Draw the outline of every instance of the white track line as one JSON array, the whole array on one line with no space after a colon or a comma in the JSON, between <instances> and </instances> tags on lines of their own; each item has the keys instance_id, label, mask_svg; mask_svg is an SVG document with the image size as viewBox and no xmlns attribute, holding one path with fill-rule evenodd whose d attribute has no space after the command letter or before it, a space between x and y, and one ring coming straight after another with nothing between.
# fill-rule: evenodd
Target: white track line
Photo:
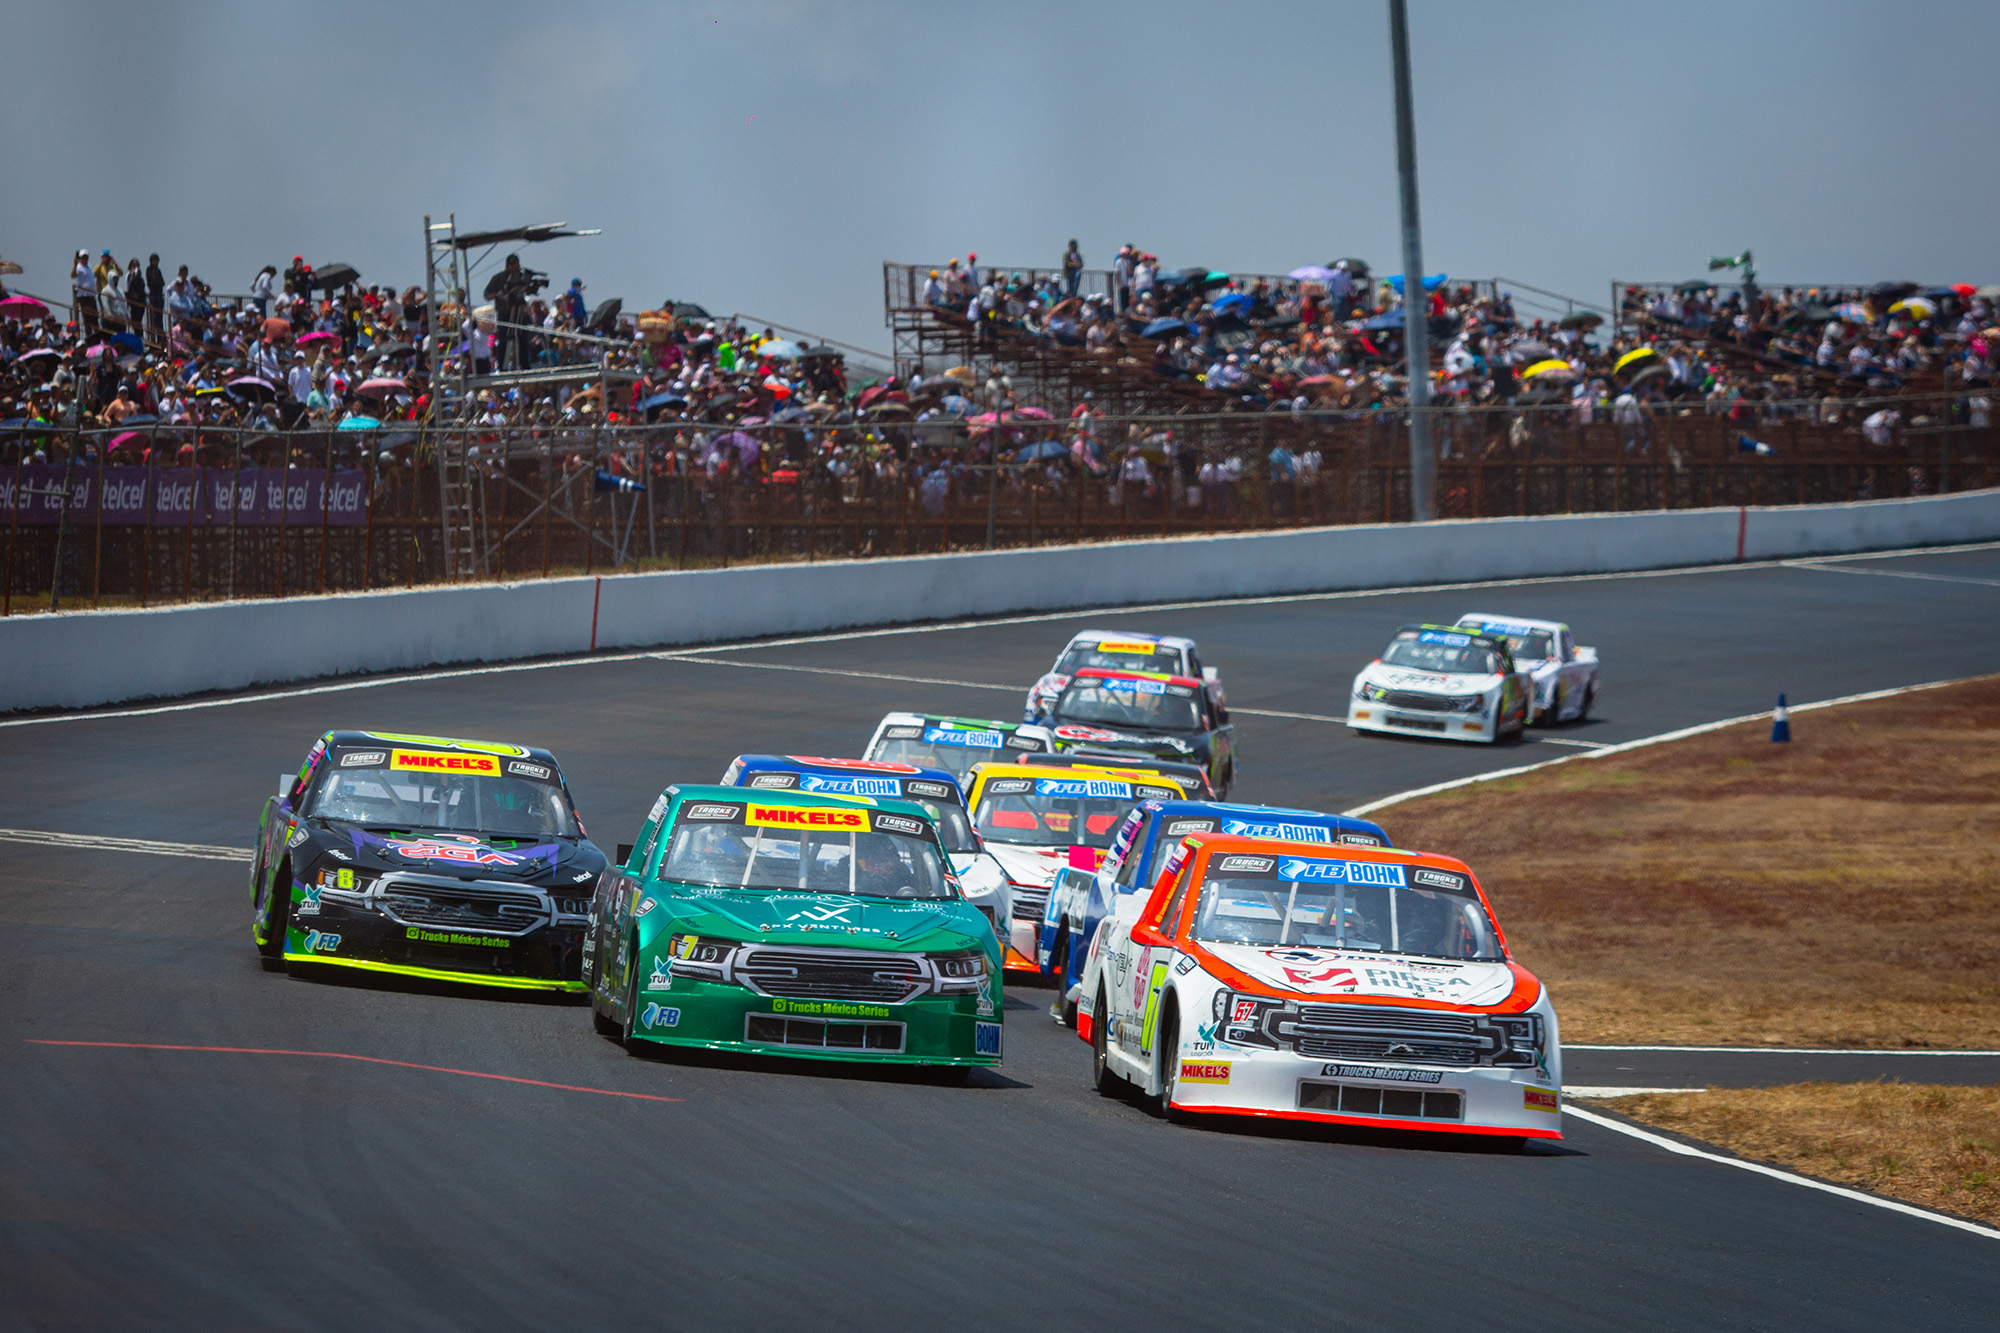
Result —
<instances>
[{"instance_id":1,"label":"white track line","mask_svg":"<svg viewBox=\"0 0 2000 1333\"><path fill-rule=\"evenodd\" d=\"M1525 765L1455 779L1381 798L1342 812L1351 817L1358 817L1417 798L1480 783L1518 776L1556 765L1598 759L1674 740L1683 739L1747 723L1771 719L1773 713L1766 711L1702 724ZM1871 691L1827 700L1791 705L1787 711L1796 714L1848 704L1898 696L1903 694L1934 689L1982 677L1967 677Z\"/></svg>"},{"instance_id":2,"label":"white track line","mask_svg":"<svg viewBox=\"0 0 2000 1333\"><path fill-rule=\"evenodd\" d=\"M1990 1239L2000 1240L2000 1231L1980 1224L1930 1211L1898 1201L1831 1184L1760 1163L1703 1150L1594 1112L1565 1104L1562 1109L1564 1113L1605 1129L1640 1140L1675 1154L1705 1160L1957 1229Z\"/></svg>"},{"instance_id":3,"label":"white track line","mask_svg":"<svg viewBox=\"0 0 2000 1333\"><path fill-rule=\"evenodd\" d=\"M1598 1099L1620 1098L1629 1096L1702 1093L1708 1088L1639 1087L1617 1086L1575 1086L1565 1084L1562 1089L1563 1095Z\"/></svg>"},{"instance_id":4,"label":"white track line","mask_svg":"<svg viewBox=\"0 0 2000 1333\"><path fill-rule=\"evenodd\" d=\"M953 680L846 669L815 667L794 664L730 661L673 652L652 653L654 660L745 669L760 669L920 684L1003 691L1026 696L1029 687Z\"/></svg>"},{"instance_id":5,"label":"white track line","mask_svg":"<svg viewBox=\"0 0 2000 1333\"><path fill-rule=\"evenodd\" d=\"M1550 736L1529 737L1530 742L1538 741L1542 743L1570 746L1586 749L1596 749L1609 748L1611 743L1582 740Z\"/></svg>"},{"instance_id":6,"label":"white track line","mask_svg":"<svg viewBox=\"0 0 2000 1333\"><path fill-rule=\"evenodd\" d=\"M1612 1045L1590 1045L1565 1042L1562 1047L1564 1051L1579 1050L1614 1052L1637 1052L1872 1056L1971 1057L2000 1057L2000 1050L1955 1050L1920 1048L1876 1049L1848 1048L1784 1048L1725 1046Z\"/></svg>"},{"instance_id":7,"label":"white track line","mask_svg":"<svg viewBox=\"0 0 2000 1333\"><path fill-rule=\"evenodd\" d=\"M181 843L17 829L0 829L0 842L7 842L102 851L114 851L246 863L252 860L252 852L239 848L214 845Z\"/></svg>"},{"instance_id":8,"label":"white track line","mask_svg":"<svg viewBox=\"0 0 2000 1333\"><path fill-rule=\"evenodd\" d=\"M1929 574L1920 572L1850 568L1825 564L1818 561L1803 560L1786 562L1787 567L1833 573L1894 578L1996 587L2000 587L2000 580Z\"/></svg>"},{"instance_id":9,"label":"white track line","mask_svg":"<svg viewBox=\"0 0 2000 1333\"><path fill-rule=\"evenodd\" d=\"M1789 567L1789 560L1773 560L1609 573L1578 574L1311 593L1227 598L1076 609L1036 614L767 639L675 650L651 649L566 657L542 661L379 675L327 684L117 710L67 712L0 721L0 728L115 719L232 706L439 680L624 662L666 655L687 656L898 635L938 633L1009 625L1070 620L1088 616L1141 614L1146 612L1382 597L1417 593L1667 577ZM1922 547L1819 558L1821 562L1957 553L2000 548L2000 541L1937 547Z\"/></svg>"}]
</instances>

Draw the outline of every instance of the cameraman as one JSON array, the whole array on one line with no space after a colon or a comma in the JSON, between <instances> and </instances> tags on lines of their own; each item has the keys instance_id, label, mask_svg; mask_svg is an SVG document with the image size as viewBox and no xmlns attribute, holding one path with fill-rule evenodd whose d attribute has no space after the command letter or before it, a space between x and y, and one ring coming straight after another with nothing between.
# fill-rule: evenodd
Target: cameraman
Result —
<instances>
[{"instance_id":1,"label":"cameraman","mask_svg":"<svg viewBox=\"0 0 2000 1333\"><path fill-rule=\"evenodd\" d=\"M495 319L501 326L498 330L499 354L496 361L500 369L524 369L529 362L528 335L524 327L528 322L528 296L546 283L544 276L522 267L517 253L506 257L504 268L490 279L484 289L484 298L494 303Z\"/></svg>"}]
</instances>

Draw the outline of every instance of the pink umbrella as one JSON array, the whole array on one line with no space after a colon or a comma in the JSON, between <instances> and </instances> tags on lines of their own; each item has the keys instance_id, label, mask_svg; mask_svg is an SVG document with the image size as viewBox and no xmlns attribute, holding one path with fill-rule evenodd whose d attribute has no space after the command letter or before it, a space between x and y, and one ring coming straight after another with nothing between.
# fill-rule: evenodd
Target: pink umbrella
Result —
<instances>
[{"instance_id":1,"label":"pink umbrella","mask_svg":"<svg viewBox=\"0 0 2000 1333\"><path fill-rule=\"evenodd\" d=\"M364 396L377 396L406 391L407 385L403 379L391 377L367 379L357 387L356 392Z\"/></svg>"},{"instance_id":2,"label":"pink umbrella","mask_svg":"<svg viewBox=\"0 0 2000 1333\"><path fill-rule=\"evenodd\" d=\"M12 318L20 320L40 319L48 314L48 307L40 301L24 295L14 295L0 301L0 318Z\"/></svg>"},{"instance_id":3,"label":"pink umbrella","mask_svg":"<svg viewBox=\"0 0 2000 1333\"><path fill-rule=\"evenodd\" d=\"M93 358L116 355L117 349L103 343L98 343L86 349L84 355L88 358Z\"/></svg>"},{"instance_id":4,"label":"pink umbrella","mask_svg":"<svg viewBox=\"0 0 2000 1333\"><path fill-rule=\"evenodd\" d=\"M127 431L113 437L109 446L110 450L115 451L124 447L129 444L135 444L143 443L146 439L145 433L137 431Z\"/></svg>"},{"instance_id":5,"label":"pink umbrella","mask_svg":"<svg viewBox=\"0 0 2000 1333\"><path fill-rule=\"evenodd\" d=\"M338 336L332 333L323 331L314 331L303 335L296 339L296 344L301 347L311 346L326 343L331 343L338 347L341 340Z\"/></svg>"}]
</instances>

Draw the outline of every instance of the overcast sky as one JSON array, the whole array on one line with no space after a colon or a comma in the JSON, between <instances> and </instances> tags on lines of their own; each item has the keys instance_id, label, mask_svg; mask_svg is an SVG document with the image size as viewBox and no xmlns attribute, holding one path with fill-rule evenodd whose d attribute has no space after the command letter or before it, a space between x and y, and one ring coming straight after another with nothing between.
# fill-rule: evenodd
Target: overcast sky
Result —
<instances>
[{"instance_id":1,"label":"overcast sky","mask_svg":"<svg viewBox=\"0 0 2000 1333\"><path fill-rule=\"evenodd\" d=\"M21 288L60 296L75 247L188 263L219 291L242 291L261 263L350 261L368 281L422 281L421 216L453 212L471 230L559 220L605 234L531 248L526 262L634 308L671 296L882 348L881 261L938 261L976 249L985 263L1053 265L1072 235L1096 268L1128 240L1182 265L1271 272L1350 255L1399 269L1391 76L1385 0L1272 3L732 0L450 4L411 0L0 0L8 58L8 126L0 138L0 255L25 265ZM1695 277L1709 255L1754 248L1762 281L1997 281L2000 2L1745 2L1651 4L1413 0L1411 22L1426 267L1468 277L1500 274L1602 303L1609 279Z\"/></svg>"}]
</instances>

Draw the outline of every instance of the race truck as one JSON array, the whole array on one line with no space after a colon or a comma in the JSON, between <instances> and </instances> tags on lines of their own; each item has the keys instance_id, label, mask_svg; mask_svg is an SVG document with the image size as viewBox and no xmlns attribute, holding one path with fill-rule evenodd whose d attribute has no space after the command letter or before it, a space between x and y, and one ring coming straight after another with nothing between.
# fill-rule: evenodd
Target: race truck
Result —
<instances>
[{"instance_id":1,"label":"race truck","mask_svg":"<svg viewBox=\"0 0 2000 1333\"><path fill-rule=\"evenodd\" d=\"M1546 725L1587 719L1600 686L1598 653L1595 648L1577 645L1568 625L1558 622L1473 613L1460 617L1456 627L1505 640L1517 669L1526 673L1532 683L1531 722Z\"/></svg>"},{"instance_id":2,"label":"race truck","mask_svg":"<svg viewBox=\"0 0 2000 1333\"><path fill-rule=\"evenodd\" d=\"M1142 799L1178 800L1179 789L1148 774L1110 769L1063 770L1037 766L995 763L979 765L973 772L969 801L975 830L1009 877L1012 906L1008 932L1003 936L1005 965L1016 972L1040 973L1034 954L1048 898L1057 875L1070 865L1093 871L1127 813Z\"/></svg>"},{"instance_id":3,"label":"race truck","mask_svg":"<svg viewBox=\"0 0 2000 1333\"><path fill-rule=\"evenodd\" d=\"M892 712L881 720L863 755L866 759L899 762L952 772L964 788L969 771L976 763L1007 760L1021 753L1053 750L1057 747L1047 727L940 715Z\"/></svg>"},{"instance_id":4,"label":"race truck","mask_svg":"<svg viewBox=\"0 0 2000 1333\"><path fill-rule=\"evenodd\" d=\"M1337 845L1391 847L1387 834L1372 821L1320 812L1201 800L1141 801L1120 825L1102 862L1093 872L1070 867L1059 873L1045 911L1036 956L1042 971L1056 978L1058 995L1050 1013L1057 1021L1074 1028L1086 954L1091 940L1118 899L1148 893L1165 864L1189 836L1210 833Z\"/></svg>"},{"instance_id":5,"label":"race truck","mask_svg":"<svg viewBox=\"0 0 2000 1333\"><path fill-rule=\"evenodd\" d=\"M1533 684L1528 675L1515 666L1505 638L1450 626L1417 624L1402 626L1381 656L1354 677L1346 725L1355 730L1490 743L1522 734L1532 711Z\"/></svg>"},{"instance_id":6,"label":"race truck","mask_svg":"<svg viewBox=\"0 0 2000 1333\"><path fill-rule=\"evenodd\" d=\"M1058 751L1089 756L1115 765L1122 757L1153 758L1193 764L1206 771L1213 793L1226 800L1234 779L1234 729L1225 707L1215 700L1207 685L1194 677L1084 667L1073 675L1050 709L1049 723Z\"/></svg>"},{"instance_id":7,"label":"race truck","mask_svg":"<svg viewBox=\"0 0 2000 1333\"><path fill-rule=\"evenodd\" d=\"M1450 857L1396 850L1196 834L1175 854L1149 894L1124 896L1093 941L1084 973L1077 1034L1092 1046L1095 1086L1107 1097L1138 1089L1174 1120L1203 1115L1246 1115L1397 1129L1497 1136L1513 1147L1528 1138L1560 1138L1561 1070L1557 1017L1544 987L1512 958L1471 869Z\"/></svg>"},{"instance_id":8,"label":"race truck","mask_svg":"<svg viewBox=\"0 0 2000 1333\"><path fill-rule=\"evenodd\" d=\"M328 731L313 745L297 773L286 775L260 816L251 880L253 940L267 970L330 966L500 987L582 991L581 963L589 900L607 859L588 838L556 760L546 750L507 744L385 732Z\"/></svg>"},{"instance_id":9,"label":"race truck","mask_svg":"<svg viewBox=\"0 0 2000 1333\"><path fill-rule=\"evenodd\" d=\"M1133 755L1120 755L1116 759L1086 753L1024 752L1010 761L1040 767L1115 769L1152 775L1179 788L1183 795L1191 799L1208 799L1214 796L1206 770L1198 765Z\"/></svg>"},{"instance_id":10,"label":"race truck","mask_svg":"<svg viewBox=\"0 0 2000 1333\"><path fill-rule=\"evenodd\" d=\"M987 917L997 938L1005 936L1011 916L1011 887L1005 872L972 829L963 792L952 773L893 762L805 756L742 755L731 761L720 784L764 790L796 790L908 800L924 807L935 825L964 896Z\"/></svg>"},{"instance_id":11,"label":"race truck","mask_svg":"<svg viewBox=\"0 0 2000 1333\"><path fill-rule=\"evenodd\" d=\"M1217 670L1203 666L1193 639L1109 630L1085 630L1074 636L1049 670L1029 689L1023 720L1032 723L1044 720L1073 675L1086 667L1170 675L1197 679L1208 687L1216 704L1227 706Z\"/></svg>"},{"instance_id":12,"label":"race truck","mask_svg":"<svg viewBox=\"0 0 2000 1333\"><path fill-rule=\"evenodd\" d=\"M825 1060L928 1065L947 1080L1002 1059L1004 1005L998 944L987 919L962 896L927 808L910 801L794 790L675 785L658 797L624 863L602 877L592 904L584 977L591 991L592 1025L636 1055L647 1043Z\"/></svg>"}]
</instances>

